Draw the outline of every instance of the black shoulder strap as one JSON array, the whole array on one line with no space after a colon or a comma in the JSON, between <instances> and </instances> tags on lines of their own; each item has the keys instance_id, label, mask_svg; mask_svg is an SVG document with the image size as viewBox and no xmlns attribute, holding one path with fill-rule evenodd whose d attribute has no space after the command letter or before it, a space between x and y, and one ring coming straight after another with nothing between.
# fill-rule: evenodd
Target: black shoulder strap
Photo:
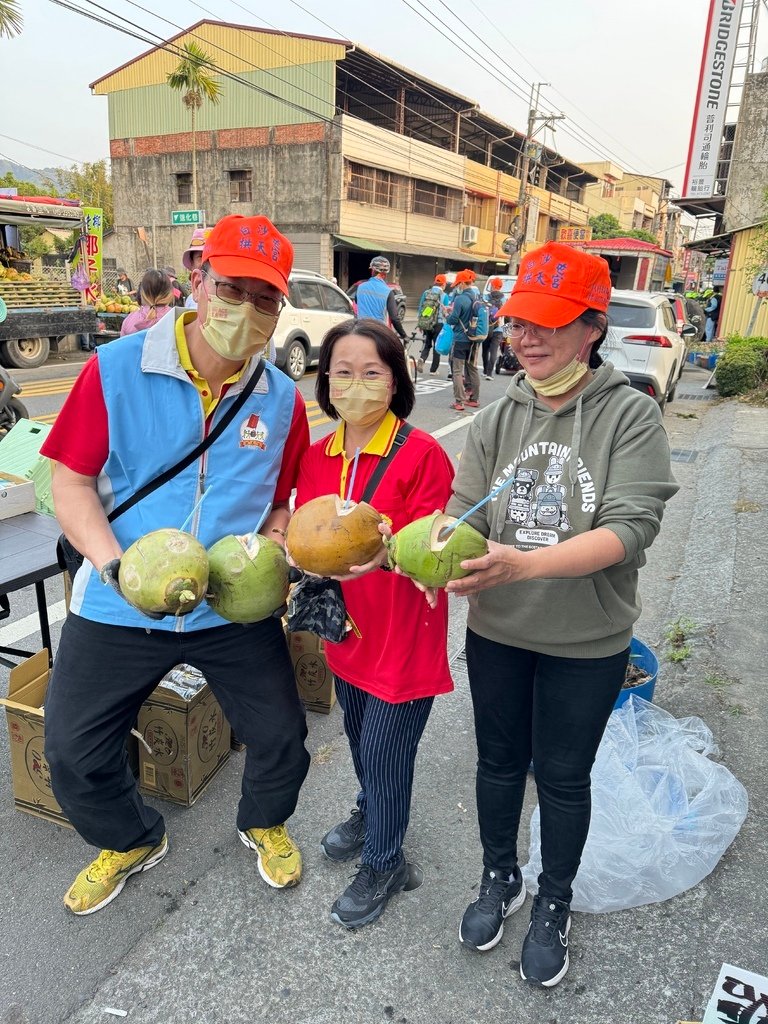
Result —
<instances>
[{"instance_id":1,"label":"black shoulder strap","mask_svg":"<svg viewBox=\"0 0 768 1024\"><path fill-rule=\"evenodd\" d=\"M369 481L361 498L362 501L371 502L385 472L388 467L405 442L408 436L414 428L408 422L403 422L395 437L388 453L381 458Z\"/></svg>"},{"instance_id":2,"label":"black shoulder strap","mask_svg":"<svg viewBox=\"0 0 768 1024\"><path fill-rule=\"evenodd\" d=\"M113 521L134 505L174 477L194 462L214 443L245 403L257 384L264 370L264 360L261 359L240 393L232 404L200 443L176 464L151 480L113 510L108 516L108 521Z\"/></svg>"}]
</instances>

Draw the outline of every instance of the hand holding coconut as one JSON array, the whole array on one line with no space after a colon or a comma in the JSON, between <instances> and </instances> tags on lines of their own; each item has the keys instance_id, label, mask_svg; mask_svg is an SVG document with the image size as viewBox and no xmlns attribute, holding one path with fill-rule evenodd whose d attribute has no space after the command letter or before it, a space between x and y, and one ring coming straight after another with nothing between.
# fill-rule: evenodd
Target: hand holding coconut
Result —
<instances>
[{"instance_id":1,"label":"hand holding coconut","mask_svg":"<svg viewBox=\"0 0 768 1024\"><path fill-rule=\"evenodd\" d=\"M489 540L487 544L488 550L486 554L477 558L464 559L460 564L464 575L447 583L446 590L459 596L466 596L492 587L534 578L531 570L532 566L529 555L509 545L501 544Z\"/></svg>"}]
</instances>

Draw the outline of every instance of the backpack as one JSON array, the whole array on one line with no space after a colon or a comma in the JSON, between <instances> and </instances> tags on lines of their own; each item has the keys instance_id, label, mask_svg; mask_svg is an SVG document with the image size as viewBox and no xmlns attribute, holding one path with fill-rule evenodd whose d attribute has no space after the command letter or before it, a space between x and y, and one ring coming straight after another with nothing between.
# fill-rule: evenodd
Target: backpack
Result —
<instances>
[{"instance_id":1,"label":"backpack","mask_svg":"<svg viewBox=\"0 0 768 1024\"><path fill-rule=\"evenodd\" d=\"M433 331L437 325L440 311L440 302L441 294L435 289L430 289L425 295L423 304L419 312L417 326L421 331Z\"/></svg>"},{"instance_id":2,"label":"backpack","mask_svg":"<svg viewBox=\"0 0 768 1024\"><path fill-rule=\"evenodd\" d=\"M467 334L470 341L480 341L484 340L488 337L489 329L489 305L480 298L473 303Z\"/></svg>"}]
</instances>

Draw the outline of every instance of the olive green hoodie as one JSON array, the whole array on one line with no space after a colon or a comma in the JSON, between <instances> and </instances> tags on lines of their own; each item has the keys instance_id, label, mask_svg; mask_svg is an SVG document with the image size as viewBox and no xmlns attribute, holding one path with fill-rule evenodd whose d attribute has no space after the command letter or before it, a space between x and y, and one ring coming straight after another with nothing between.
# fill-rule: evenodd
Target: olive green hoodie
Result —
<instances>
[{"instance_id":1,"label":"olive green hoodie","mask_svg":"<svg viewBox=\"0 0 768 1024\"><path fill-rule=\"evenodd\" d=\"M651 399L630 387L625 376L607 362L598 369L584 391L555 411L537 399L522 371L512 379L504 397L479 413L471 425L447 511L458 517L511 476L515 482L467 520L486 537L525 551L566 541L570 537L601 527L612 530L624 545L623 561L586 577L541 579L498 586L469 597L468 627L479 635L494 641L556 656L583 658L606 657L626 649L641 608L637 591L637 569L645 563L645 550L658 534L665 503L679 488L671 473L669 447L659 408Z\"/></svg>"}]
</instances>

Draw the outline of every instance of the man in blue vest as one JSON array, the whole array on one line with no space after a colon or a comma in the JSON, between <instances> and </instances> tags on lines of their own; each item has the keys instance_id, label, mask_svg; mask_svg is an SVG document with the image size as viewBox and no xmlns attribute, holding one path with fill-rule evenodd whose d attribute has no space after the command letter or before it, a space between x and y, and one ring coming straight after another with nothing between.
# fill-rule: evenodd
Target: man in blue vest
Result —
<instances>
[{"instance_id":1,"label":"man in blue vest","mask_svg":"<svg viewBox=\"0 0 768 1024\"><path fill-rule=\"evenodd\" d=\"M386 280L390 270L390 261L385 256L376 256L370 262L371 278L359 286L356 293L357 315L358 319L369 318L379 320L391 326L405 343L406 333L400 320L394 293Z\"/></svg>"},{"instance_id":2,"label":"man in blue vest","mask_svg":"<svg viewBox=\"0 0 768 1024\"><path fill-rule=\"evenodd\" d=\"M240 840L256 854L259 873L272 888L295 886L301 877L301 855L285 829L310 763L304 744L307 730L281 622L275 616L247 626L226 622L205 601L183 617L146 616L125 600L119 582L120 559L129 545L148 532L192 520L189 529L206 548L228 534L248 535L271 508L259 532L281 544L289 518L288 504L309 439L304 402L291 380L261 357L281 313L293 259L292 244L264 217L225 216L204 243L201 266L192 271L191 282L197 309L159 319L152 327L99 348L82 371L46 441L45 454L56 462L53 486L56 514L67 537L85 559L74 580L70 611L63 628L46 701L46 749L54 795L80 836L102 852L78 876L63 900L71 912L86 916L106 906L120 893L128 877L156 866L169 850L163 815L142 801L125 755L125 742L141 706L163 676L178 663L190 663L203 673L246 752L237 824ZM109 523L107 513L192 452L258 371L262 374L236 417L199 458Z\"/></svg>"}]
</instances>

